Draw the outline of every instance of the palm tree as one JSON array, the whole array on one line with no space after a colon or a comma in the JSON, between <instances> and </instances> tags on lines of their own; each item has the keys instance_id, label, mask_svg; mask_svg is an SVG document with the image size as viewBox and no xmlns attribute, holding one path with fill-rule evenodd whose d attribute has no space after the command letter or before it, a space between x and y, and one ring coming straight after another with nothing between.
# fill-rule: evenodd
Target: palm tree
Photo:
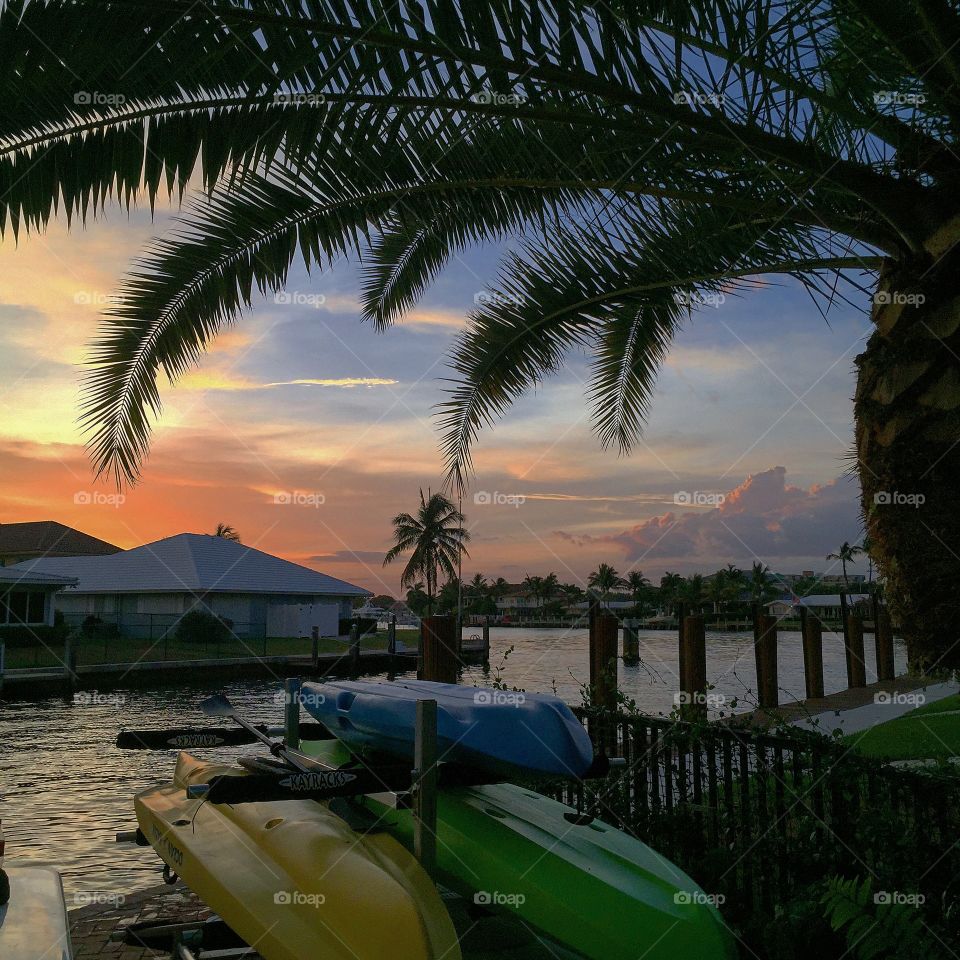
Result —
<instances>
[{"instance_id":1,"label":"palm tree","mask_svg":"<svg viewBox=\"0 0 960 960\"><path fill-rule=\"evenodd\" d=\"M955 358L960 348L957 195L960 123L960 12L948 2L839 0L793 5L718 0L715 4L556 3L427 0L411 15L396 15L392 0L315 4L261 0L206 6L175 0L147 4L123 0L10 0L0 8L0 34L10 69L0 74L0 230L42 229L54 213L91 218L109 198L147 203L199 181L208 194L187 207L179 229L153 244L124 284L94 348L84 410L95 467L124 481L138 476L159 404L158 373L176 380L259 293L280 293L296 256L315 266L358 250L363 256L363 314L383 329L413 306L444 264L467 244L519 236L522 247L508 252L497 290L488 295L453 348L453 391L441 417L451 479L463 482L477 433L584 345L594 350L588 394L601 444L627 450L637 441L659 368L679 327L693 310L708 309L760 278L795 277L822 303L844 296L869 309L874 329L859 359L854 411L858 467L867 526L913 659L960 665L960 610L952 587L960 577L960 515L953 502L960 455ZM921 536L888 501L890 490L923 496L922 522L938 536ZM77 76L94 78L102 97L77 92Z\"/></svg>"},{"instance_id":2,"label":"palm tree","mask_svg":"<svg viewBox=\"0 0 960 960\"><path fill-rule=\"evenodd\" d=\"M490 594L495 601L503 599L509 589L510 585L509 582L502 577L497 577L490 588Z\"/></svg>"},{"instance_id":3,"label":"palm tree","mask_svg":"<svg viewBox=\"0 0 960 960\"><path fill-rule=\"evenodd\" d=\"M867 577L868 588L873 582L873 559L871 553L873 546L869 536L865 536L858 548L862 554L867 556L868 562L868 579Z\"/></svg>"},{"instance_id":4,"label":"palm tree","mask_svg":"<svg viewBox=\"0 0 960 960\"><path fill-rule=\"evenodd\" d=\"M522 582L522 588L535 600L534 606L539 607L543 598L544 579L539 576L533 576L527 575Z\"/></svg>"},{"instance_id":5,"label":"palm tree","mask_svg":"<svg viewBox=\"0 0 960 960\"><path fill-rule=\"evenodd\" d=\"M770 574L769 567L760 562L753 562L748 583L752 601L762 603L773 598L777 592Z\"/></svg>"},{"instance_id":6,"label":"palm tree","mask_svg":"<svg viewBox=\"0 0 960 960\"><path fill-rule=\"evenodd\" d=\"M222 523L218 523L215 531L214 536L235 542L240 543L241 539L239 534L233 526Z\"/></svg>"},{"instance_id":7,"label":"palm tree","mask_svg":"<svg viewBox=\"0 0 960 960\"><path fill-rule=\"evenodd\" d=\"M680 598L687 580L681 575L667 571L662 577L660 583L660 595L662 607L665 611L669 611L670 609Z\"/></svg>"},{"instance_id":8,"label":"palm tree","mask_svg":"<svg viewBox=\"0 0 960 960\"><path fill-rule=\"evenodd\" d=\"M401 586L413 587L421 578L425 581L428 615L432 613L440 573L445 574L448 582L456 580L458 561L462 555L468 555L464 545L469 539L469 533L464 527L464 518L450 499L443 494L427 492L427 496L420 489L420 505L416 514L402 513L393 518L395 544L385 555L383 566L388 565L404 553L410 553L410 557L401 575Z\"/></svg>"},{"instance_id":9,"label":"palm tree","mask_svg":"<svg viewBox=\"0 0 960 960\"><path fill-rule=\"evenodd\" d=\"M847 574L847 563L855 563L855 557L864 552L861 546L852 545L845 541L836 553L831 553L826 556L826 560L836 560L841 562L843 579L845 586L849 588L849 582Z\"/></svg>"},{"instance_id":10,"label":"palm tree","mask_svg":"<svg viewBox=\"0 0 960 960\"><path fill-rule=\"evenodd\" d=\"M588 586L599 594L602 600L607 600L612 592L623 585L623 581L614 567L605 563L601 563L596 571L590 574L588 578Z\"/></svg>"}]
</instances>

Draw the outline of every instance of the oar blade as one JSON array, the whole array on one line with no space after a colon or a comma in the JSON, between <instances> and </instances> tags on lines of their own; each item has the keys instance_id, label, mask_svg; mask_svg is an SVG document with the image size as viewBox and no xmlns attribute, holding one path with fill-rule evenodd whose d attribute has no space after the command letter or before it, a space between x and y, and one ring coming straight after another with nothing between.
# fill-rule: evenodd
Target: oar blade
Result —
<instances>
[{"instance_id":1,"label":"oar blade","mask_svg":"<svg viewBox=\"0 0 960 960\"><path fill-rule=\"evenodd\" d=\"M236 717L236 711L229 699L224 694L218 694L203 700L200 704L200 708L203 713L208 716L223 717Z\"/></svg>"}]
</instances>

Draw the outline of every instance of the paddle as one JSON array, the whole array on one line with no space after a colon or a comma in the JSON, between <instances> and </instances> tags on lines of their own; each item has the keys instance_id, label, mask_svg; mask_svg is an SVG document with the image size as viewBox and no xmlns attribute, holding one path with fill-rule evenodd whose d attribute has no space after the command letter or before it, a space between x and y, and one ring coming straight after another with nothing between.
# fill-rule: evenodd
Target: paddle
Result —
<instances>
[{"instance_id":1,"label":"paddle","mask_svg":"<svg viewBox=\"0 0 960 960\"><path fill-rule=\"evenodd\" d=\"M258 742L259 738L241 728L177 728L165 730L145 730L121 731L116 740L116 746L121 749L134 750L160 750L243 745ZM318 723L306 723L300 725L300 737L304 740L330 740L332 736L326 727ZM269 727L260 725L256 728L266 735L283 735L283 727Z\"/></svg>"}]
</instances>

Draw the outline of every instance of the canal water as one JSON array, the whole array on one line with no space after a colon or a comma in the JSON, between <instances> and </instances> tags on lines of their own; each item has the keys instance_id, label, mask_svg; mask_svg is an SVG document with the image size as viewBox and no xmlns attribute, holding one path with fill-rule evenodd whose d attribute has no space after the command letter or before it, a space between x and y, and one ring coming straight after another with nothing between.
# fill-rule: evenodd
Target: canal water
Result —
<instances>
[{"instance_id":1,"label":"canal water","mask_svg":"<svg viewBox=\"0 0 960 960\"><path fill-rule=\"evenodd\" d=\"M7 861L54 866L62 871L69 907L112 900L159 882L159 861L150 849L114 843L116 832L135 828L132 794L170 778L175 754L117 750L113 744L119 729L148 729L205 724L195 705L204 697L223 690L257 722L281 723L283 706L277 695L279 680L223 684L199 683L185 675L181 686L150 689L85 691L71 702L55 699L0 704L0 817L6 837ZM505 629L491 629L491 666L488 674L478 667L468 670L463 682L484 685L498 678L511 687L558 694L571 703L581 703L581 689L588 679L587 636L586 630ZM620 688L646 713L669 713L677 686L677 640L673 631L648 631L641 635L641 664L619 667ZM751 637L747 634L709 634L707 648L707 669L712 707L728 710L752 709L756 684ZM782 702L803 696L804 682L799 634L785 633L779 637L779 678ZM834 634L824 634L825 692L841 691L846 685L842 638ZM227 761L252 747L197 751L203 756ZM867 640L867 681L876 680L871 643ZM898 642L896 655L898 673L905 669L905 651Z\"/></svg>"}]
</instances>

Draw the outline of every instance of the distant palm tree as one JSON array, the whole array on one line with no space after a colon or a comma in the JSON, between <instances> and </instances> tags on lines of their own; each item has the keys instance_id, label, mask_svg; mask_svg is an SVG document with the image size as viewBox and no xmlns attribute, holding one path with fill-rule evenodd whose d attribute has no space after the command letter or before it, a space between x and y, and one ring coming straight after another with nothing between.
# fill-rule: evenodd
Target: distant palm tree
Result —
<instances>
[{"instance_id":1,"label":"distant palm tree","mask_svg":"<svg viewBox=\"0 0 960 960\"><path fill-rule=\"evenodd\" d=\"M603 600L607 600L611 593L623 585L623 581L614 567L605 563L601 563L596 571L590 574L588 578L588 586L597 592Z\"/></svg>"},{"instance_id":2,"label":"distant palm tree","mask_svg":"<svg viewBox=\"0 0 960 960\"><path fill-rule=\"evenodd\" d=\"M871 584L873 580L873 559L871 553L873 546L873 544L869 536L865 536L859 548L862 554L866 555L868 559L868 576L867 580L868 584Z\"/></svg>"},{"instance_id":3,"label":"distant palm tree","mask_svg":"<svg viewBox=\"0 0 960 960\"><path fill-rule=\"evenodd\" d=\"M855 558L864 552L862 546L852 545L845 541L836 553L831 553L826 556L826 560L837 560L841 561L843 579L846 587L850 587L847 574L847 563L856 563Z\"/></svg>"},{"instance_id":4,"label":"distant palm tree","mask_svg":"<svg viewBox=\"0 0 960 960\"><path fill-rule=\"evenodd\" d=\"M660 583L660 596L662 609L668 611L672 606L680 597L686 581L682 575L667 571L662 577Z\"/></svg>"},{"instance_id":5,"label":"distant palm tree","mask_svg":"<svg viewBox=\"0 0 960 960\"><path fill-rule=\"evenodd\" d=\"M510 585L508 581L502 577L497 577L496 579L490 587L490 593L494 600L501 600L506 594L510 587Z\"/></svg>"},{"instance_id":6,"label":"distant palm tree","mask_svg":"<svg viewBox=\"0 0 960 960\"><path fill-rule=\"evenodd\" d=\"M412 586L421 578L426 582L427 614L432 612L437 591L438 577L441 572L450 580L455 580L460 556L468 554L464 545L469 539L469 533L464 527L464 518L450 499L443 494L427 492L426 496L420 489L420 505L416 514L402 513L393 518L395 544L387 553L383 561L384 567L408 551L411 555L401 575L401 585Z\"/></svg>"},{"instance_id":7,"label":"distant palm tree","mask_svg":"<svg viewBox=\"0 0 960 960\"><path fill-rule=\"evenodd\" d=\"M544 597L543 593L544 585L544 577L527 575L522 582L522 587L535 601L534 606L539 607Z\"/></svg>"},{"instance_id":8,"label":"distant palm tree","mask_svg":"<svg viewBox=\"0 0 960 960\"><path fill-rule=\"evenodd\" d=\"M753 562L749 578L749 586L751 598L754 602L761 603L772 598L776 592L770 572L769 567L759 562Z\"/></svg>"},{"instance_id":9,"label":"distant palm tree","mask_svg":"<svg viewBox=\"0 0 960 960\"><path fill-rule=\"evenodd\" d=\"M233 526L222 523L218 523L215 532L214 536L235 542L240 543L241 539L239 534Z\"/></svg>"}]
</instances>

